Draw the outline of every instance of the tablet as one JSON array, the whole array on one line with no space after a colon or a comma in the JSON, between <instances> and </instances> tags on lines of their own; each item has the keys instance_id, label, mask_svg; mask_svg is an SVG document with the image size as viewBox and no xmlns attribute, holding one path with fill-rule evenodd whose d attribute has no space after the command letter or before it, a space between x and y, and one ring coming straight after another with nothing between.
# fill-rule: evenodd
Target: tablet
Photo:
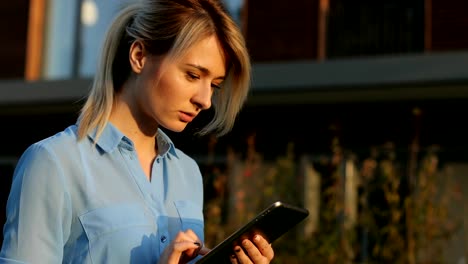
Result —
<instances>
[{"instance_id":1,"label":"tablet","mask_svg":"<svg viewBox=\"0 0 468 264\"><path fill-rule=\"evenodd\" d=\"M277 201L265 209L254 218L242 227L232 234L219 244L212 248L211 251L198 260L195 264L207 264L212 263L219 264L230 263L230 257L234 252L233 248L246 238L252 239L255 234L261 234L270 244L291 229L308 216L309 213L307 209L295 206L279 201Z\"/></svg>"}]
</instances>

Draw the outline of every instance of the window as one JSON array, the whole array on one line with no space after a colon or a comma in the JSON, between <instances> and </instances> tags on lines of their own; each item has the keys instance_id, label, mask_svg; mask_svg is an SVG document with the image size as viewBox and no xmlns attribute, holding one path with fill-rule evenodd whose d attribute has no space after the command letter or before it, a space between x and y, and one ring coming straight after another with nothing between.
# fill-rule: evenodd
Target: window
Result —
<instances>
[{"instance_id":1,"label":"window","mask_svg":"<svg viewBox=\"0 0 468 264\"><path fill-rule=\"evenodd\" d=\"M95 71L101 45L104 38L104 34L112 19L122 6L133 0L114 0L110 1L82 0L65 1L59 0L49 0L47 14L45 44L45 54L43 68L43 78L48 79L65 79L86 77L92 77Z\"/></svg>"},{"instance_id":2,"label":"window","mask_svg":"<svg viewBox=\"0 0 468 264\"><path fill-rule=\"evenodd\" d=\"M244 4L244 0L223 0L224 3L230 14L233 18L238 24L239 25L241 25L241 17L242 9Z\"/></svg>"},{"instance_id":3,"label":"window","mask_svg":"<svg viewBox=\"0 0 468 264\"><path fill-rule=\"evenodd\" d=\"M331 58L356 56L413 53L421 53L424 49L424 1L420 0L387 0L377 1L365 0L353 1L337 0L330 2L330 9L328 18L327 57Z\"/></svg>"}]
</instances>

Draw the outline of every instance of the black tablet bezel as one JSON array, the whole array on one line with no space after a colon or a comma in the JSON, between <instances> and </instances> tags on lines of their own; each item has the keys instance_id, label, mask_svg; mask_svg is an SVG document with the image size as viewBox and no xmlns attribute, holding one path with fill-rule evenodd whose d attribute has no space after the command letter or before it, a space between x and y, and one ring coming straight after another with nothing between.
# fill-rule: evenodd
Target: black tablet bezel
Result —
<instances>
[{"instance_id":1,"label":"black tablet bezel","mask_svg":"<svg viewBox=\"0 0 468 264\"><path fill-rule=\"evenodd\" d=\"M251 239L256 234L261 234L269 243L273 243L277 239L307 217L309 213L307 209L295 206L279 201L277 201L265 209L250 221L233 233L223 241L217 245L207 254L198 260L196 264L216 263L217 264L230 263L229 257L234 253L233 249L235 245L240 243L245 238Z\"/></svg>"}]
</instances>

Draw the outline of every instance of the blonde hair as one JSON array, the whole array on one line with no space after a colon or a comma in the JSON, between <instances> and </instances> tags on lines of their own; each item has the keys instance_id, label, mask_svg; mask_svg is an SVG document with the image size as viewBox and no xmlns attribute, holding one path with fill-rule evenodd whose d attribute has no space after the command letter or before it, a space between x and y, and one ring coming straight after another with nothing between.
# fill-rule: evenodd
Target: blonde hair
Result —
<instances>
[{"instance_id":1,"label":"blonde hair","mask_svg":"<svg viewBox=\"0 0 468 264\"><path fill-rule=\"evenodd\" d=\"M222 89L215 91L212 100L214 111L213 119L197 133L204 135L213 132L219 135L225 134L232 129L237 115L245 102L249 90L251 65L244 38L237 25L228 14L219 0L143 0L125 7L116 17L112 23L106 35L102 49L102 56L89 95L80 113L78 125L78 137L82 138L93 129L97 129L97 137L101 134L110 116L115 95L129 76L131 71L128 56L130 45L135 41L141 41L152 55L165 55L170 59L179 59L194 44L209 36L215 35L220 42L226 55L227 73Z\"/></svg>"}]
</instances>

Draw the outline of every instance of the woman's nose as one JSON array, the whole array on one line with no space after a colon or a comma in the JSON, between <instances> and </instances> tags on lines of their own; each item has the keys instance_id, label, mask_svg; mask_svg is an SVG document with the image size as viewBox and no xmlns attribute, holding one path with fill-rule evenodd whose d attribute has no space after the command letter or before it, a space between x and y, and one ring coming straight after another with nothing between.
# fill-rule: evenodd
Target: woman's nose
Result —
<instances>
[{"instance_id":1,"label":"woman's nose","mask_svg":"<svg viewBox=\"0 0 468 264\"><path fill-rule=\"evenodd\" d=\"M192 98L192 103L194 103L199 109L204 110L209 109L211 106L212 100L211 102L213 92L213 88L211 87L211 83L202 83L199 88L195 94Z\"/></svg>"}]
</instances>

